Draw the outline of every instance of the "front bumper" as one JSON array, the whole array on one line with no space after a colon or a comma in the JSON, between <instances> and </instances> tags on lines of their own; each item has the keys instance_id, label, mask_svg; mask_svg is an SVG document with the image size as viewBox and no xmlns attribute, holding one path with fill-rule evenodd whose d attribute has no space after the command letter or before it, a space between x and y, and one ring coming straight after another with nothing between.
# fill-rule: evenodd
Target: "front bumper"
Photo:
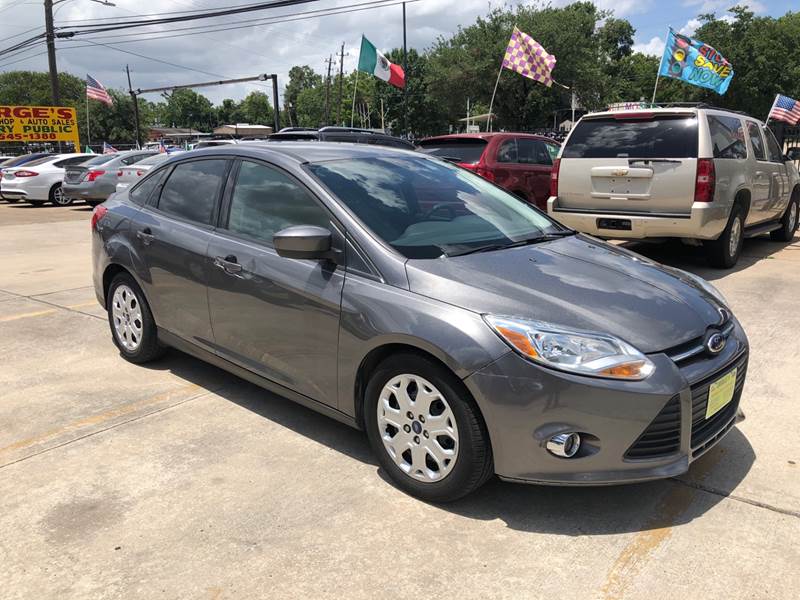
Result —
<instances>
[{"instance_id":1,"label":"front bumper","mask_svg":"<svg viewBox=\"0 0 800 600\"><path fill-rule=\"evenodd\" d=\"M609 212L599 210L573 209L560 206L558 197L549 197L547 205L548 215L570 228L602 238L611 239L682 238L714 240L718 238L727 224L730 207L713 203L694 203L690 213L686 215L679 215ZM630 229L606 229L599 226L599 219L630 221Z\"/></svg>"},{"instance_id":2,"label":"front bumper","mask_svg":"<svg viewBox=\"0 0 800 600\"><path fill-rule=\"evenodd\" d=\"M568 485L608 485L672 477L685 472L691 463L715 445L743 415L738 407L746 371L748 342L737 322L725 348L717 357L698 357L679 367L665 354L650 355L657 369L648 379L638 382L597 379L562 373L533 364L511 352L464 380L482 410L491 439L496 473L503 479L533 483ZM653 457L632 458L629 452L644 437L663 410L674 415L674 448ZM740 371L733 399L718 413L705 420L708 385L737 365ZM583 442L575 458L558 458L545 449L545 444L554 434L580 432Z\"/></svg>"}]
</instances>

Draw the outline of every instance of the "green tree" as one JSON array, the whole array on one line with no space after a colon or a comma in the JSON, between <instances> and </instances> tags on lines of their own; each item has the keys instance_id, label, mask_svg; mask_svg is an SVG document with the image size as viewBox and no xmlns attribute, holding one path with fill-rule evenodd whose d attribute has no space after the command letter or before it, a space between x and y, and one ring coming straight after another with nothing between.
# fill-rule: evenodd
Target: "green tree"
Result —
<instances>
[{"instance_id":1,"label":"green tree","mask_svg":"<svg viewBox=\"0 0 800 600\"><path fill-rule=\"evenodd\" d=\"M166 125L187 129L191 128L201 131L209 131L217 125L217 118L212 103L204 96L190 89L180 89L174 91L167 100L165 112Z\"/></svg>"},{"instance_id":2,"label":"green tree","mask_svg":"<svg viewBox=\"0 0 800 600\"><path fill-rule=\"evenodd\" d=\"M251 124L272 125L274 113L268 97L266 93L259 91L253 91L242 101L239 107L239 111L246 122Z\"/></svg>"},{"instance_id":3,"label":"green tree","mask_svg":"<svg viewBox=\"0 0 800 600\"><path fill-rule=\"evenodd\" d=\"M220 125L225 124L235 124L235 123L244 121L241 110L241 103L237 103L235 100L227 98L223 100L220 106L216 107L217 121Z\"/></svg>"},{"instance_id":4,"label":"green tree","mask_svg":"<svg viewBox=\"0 0 800 600\"><path fill-rule=\"evenodd\" d=\"M298 109L297 107L300 94L304 91L318 87L322 84L322 76L318 74L308 65L292 67L289 72L289 80L285 88L283 96L284 100L284 106L288 113L286 121L297 126L299 122Z\"/></svg>"}]
</instances>

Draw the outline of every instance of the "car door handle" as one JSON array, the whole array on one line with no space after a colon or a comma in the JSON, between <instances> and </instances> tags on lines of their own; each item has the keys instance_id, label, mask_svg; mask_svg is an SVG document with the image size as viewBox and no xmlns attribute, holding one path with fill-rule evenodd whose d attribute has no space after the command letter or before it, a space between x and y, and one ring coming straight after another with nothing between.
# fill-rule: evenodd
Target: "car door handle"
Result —
<instances>
[{"instance_id":1,"label":"car door handle","mask_svg":"<svg viewBox=\"0 0 800 600\"><path fill-rule=\"evenodd\" d=\"M232 255L229 255L223 258L218 256L214 258L214 265L226 272L227 274L237 276L242 272L243 268L237 261L236 257Z\"/></svg>"},{"instance_id":2,"label":"car door handle","mask_svg":"<svg viewBox=\"0 0 800 600\"><path fill-rule=\"evenodd\" d=\"M136 236L138 239L142 241L144 245L148 245L154 241L155 237L149 227L144 229L137 231Z\"/></svg>"}]
</instances>

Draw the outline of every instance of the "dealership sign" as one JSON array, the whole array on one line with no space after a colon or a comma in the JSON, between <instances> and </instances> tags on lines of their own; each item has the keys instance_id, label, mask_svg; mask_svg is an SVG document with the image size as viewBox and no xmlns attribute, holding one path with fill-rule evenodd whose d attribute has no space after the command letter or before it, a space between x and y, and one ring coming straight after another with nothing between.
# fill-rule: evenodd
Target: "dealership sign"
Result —
<instances>
[{"instance_id":1,"label":"dealership sign","mask_svg":"<svg viewBox=\"0 0 800 600\"><path fill-rule=\"evenodd\" d=\"M11 106L0 106L0 142L32 143L51 142L72 142L77 150L80 146L77 119L75 109L70 107Z\"/></svg>"}]
</instances>

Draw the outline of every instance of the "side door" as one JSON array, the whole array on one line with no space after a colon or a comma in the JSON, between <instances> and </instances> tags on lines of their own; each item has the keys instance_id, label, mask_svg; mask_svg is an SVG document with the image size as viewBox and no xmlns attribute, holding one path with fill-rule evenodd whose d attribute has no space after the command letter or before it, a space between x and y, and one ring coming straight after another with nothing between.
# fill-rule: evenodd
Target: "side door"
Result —
<instances>
[{"instance_id":1,"label":"side door","mask_svg":"<svg viewBox=\"0 0 800 600\"><path fill-rule=\"evenodd\" d=\"M526 138L519 138L518 143L519 161L525 166L527 190L529 196L540 209L546 210L547 199L549 195L550 175L552 167L552 159L544 141Z\"/></svg>"},{"instance_id":2,"label":"side door","mask_svg":"<svg viewBox=\"0 0 800 600\"><path fill-rule=\"evenodd\" d=\"M136 251L136 269L158 326L186 340L209 350L213 349L213 336L210 323L207 294L207 285L210 266L207 260L207 251L212 230L217 220L221 196L231 163L227 158L208 158L182 161L170 168L162 169L166 173L150 197L147 205L137 213L131 232Z\"/></svg>"},{"instance_id":3,"label":"side door","mask_svg":"<svg viewBox=\"0 0 800 600\"><path fill-rule=\"evenodd\" d=\"M790 198L789 179L788 170L783 158L783 153L771 130L763 126L763 133L766 140L768 157L773 167L773 185L771 186L767 208L771 219L776 219L781 217L787 206Z\"/></svg>"},{"instance_id":4,"label":"side door","mask_svg":"<svg viewBox=\"0 0 800 600\"><path fill-rule=\"evenodd\" d=\"M485 161L493 165L491 169L495 177L495 183L510 192L530 202L532 198L527 197L527 186L525 178L525 169L519 164L516 138L507 138L499 141L496 145L490 143L485 151ZM492 153L494 156L492 161Z\"/></svg>"},{"instance_id":5,"label":"side door","mask_svg":"<svg viewBox=\"0 0 800 600\"><path fill-rule=\"evenodd\" d=\"M284 228L295 225L316 225L330 229L334 234L334 243L344 250L344 239L328 211L310 191L291 175L271 164L243 159L237 164L218 229L212 234L208 252L211 268L208 295L216 351L223 358L306 396L333 407L337 407L337 351L341 298L344 280L343 268L331 262L290 259L279 256L273 248L273 235Z\"/></svg>"},{"instance_id":6,"label":"side door","mask_svg":"<svg viewBox=\"0 0 800 600\"><path fill-rule=\"evenodd\" d=\"M750 144L755 166L752 176L751 201L750 211L747 217L746 224L751 224L766 219L767 209L774 166L768 159L766 145L759 126L755 121L746 121L748 139Z\"/></svg>"}]
</instances>

